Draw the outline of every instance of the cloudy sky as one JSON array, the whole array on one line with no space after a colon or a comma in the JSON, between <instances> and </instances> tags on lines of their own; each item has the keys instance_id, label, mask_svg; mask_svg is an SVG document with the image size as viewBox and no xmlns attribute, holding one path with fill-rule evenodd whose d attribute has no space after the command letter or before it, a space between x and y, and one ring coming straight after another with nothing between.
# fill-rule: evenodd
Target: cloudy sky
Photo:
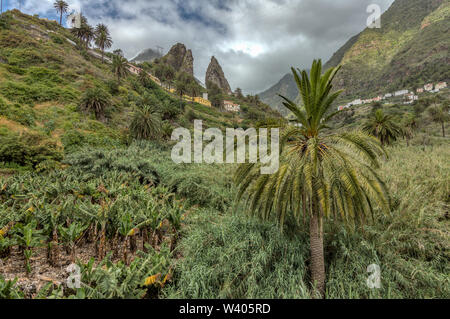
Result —
<instances>
[{"instance_id":1,"label":"cloudy sky","mask_svg":"<svg viewBox=\"0 0 450 319\"><path fill-rule=\"evenodd\" d=\"M367 8L369 4L378 4L383 12L391 5L394 0L149 0L66 0L74 10L81 10L92 25L102 22L108 25L114 41L113 49L122 48L127 58L132 58L143 49L161 46L166 53L174 43L181 42L194 51L194 70L196 77L203 81L212 54L218 59L233 89L240 87L247 93L259 93L277 82L292 67L307 67L314 58L321 58L326 61L351 37L364 29L369 15ZM21 7L23 12L56 19L52 0L20 0L3 0L3 4L9 9Z\"/></svg>"}]
</instances>

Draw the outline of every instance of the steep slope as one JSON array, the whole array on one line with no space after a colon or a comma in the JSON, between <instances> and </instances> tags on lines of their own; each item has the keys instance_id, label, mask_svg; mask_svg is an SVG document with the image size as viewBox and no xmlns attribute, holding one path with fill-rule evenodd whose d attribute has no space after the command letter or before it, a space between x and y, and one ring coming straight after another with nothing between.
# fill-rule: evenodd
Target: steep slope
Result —
<instances>
[{"instance_id":1,"label":"steep slope","mask_svg":"<svg viewBox=\"0 0 450 319\"><path fill-rule=\"evenodd\" d=\"M450 23L450 0L396 0L392 5L381 17L382 28L378 29L366 29L347 43L327 62L326 67L342 64L342 70L335 80L336 87L345 90L342 99L348 99L358 96L364 97L371 94L405 88L413 89L427 82L445 80L450 78L449 58L448 54L450 39L448 35Z\"/></svg>"},{"instance_id":2,"label":"steep slope","mask_svg":"<svg viewBox=\"0 0 450 319\"><path fill-rule=\"evenodd\" d=\"M450 0L396 0L392 5L382 16L380 29L366 29L359 34L354 36L337 51L325 65L325 69L342 64L342 68L334 83L336 88L345 90L340 100L350 100L356 97L371 97L372 95L404 88L414 89L428 82L446 81L450 80L450 59L448 54L450 43L449 29L450 25ZM281 101L275 97L279 92L279 83L268 90L260 94L261 99L276 109L281 109ZM282 80L285 85L285 91L294 91L296 83Z\"/></svg>"},{"instance_id":3,"label":"steep slope","mask_svg":"<svg viewBox=\"0 0 450 319\"><path fill-rule=\"evenodd\" d=\"M267 90L259 94L258 95L263 102L269 105L274 109L278 111L285 117L289 112L282 104L283 99L279 95L279 94L284 96L292 100L298 96L298 90L292 74L286 74L279 82Z\"/></svg>"}]
</instances>

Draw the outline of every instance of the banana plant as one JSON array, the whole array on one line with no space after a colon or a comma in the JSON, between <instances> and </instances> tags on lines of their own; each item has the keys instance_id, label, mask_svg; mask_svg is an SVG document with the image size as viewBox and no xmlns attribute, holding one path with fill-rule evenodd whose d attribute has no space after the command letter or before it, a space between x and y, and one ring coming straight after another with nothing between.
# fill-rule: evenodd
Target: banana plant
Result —
<instances>
[{"instance_id":1,"label":"banana plant","mask_svg":"<svg viewBox=\"0 0 450 319\"><path fill-rule=\"evenodd\" d=\"M124 239L122 247L122 250L123 262L128 265L128 252L130 245L130 237L134 237L136 234L136 230L133 224L132 220L132 216L128 213L127 213L122 216L121 217L119 223L119 228L118 230Z\"/></svg>"},{"instance_id":2,"label":"banana plant","mask_svg":"<svg viewBox=\"0 0 450 319\"><path fill-rule=\"evenodd\" d=\"M59 226L59 230L62 237L69 249L72 263L75 263L76 255L76 249L77 241L80 239L87 227L81 223L77 222L72 222L67 228L62 226Z\"/></svg>"},{"instance_id":3,"label":"banana plant","mask_svg":"<svg viewBox=\"0 0 450 319\"><path fill-rule=\"evenodd\" d=\"M98 259L103 260L106 255L106 228L109 218L110 218L109 213L111 205L110 200L106 198L101 200L101 204L98 210L97 214L90 213L85 209L81 207L78 207L81 212L90 217L96 224L100 224L100 233L99 240L95 243L98 243L97 248L97 255Z\"/></svg>"},{"instance_id":4,"label":"banana plant","mask_svg":"<svg viewBox=\"0 0 450 319\"><path fill-rule=\"evenodd\" d=\"M17 242L23 249L25 260L25 268L28 275L32 272L30 261L33 253L33 248L41 246L44 239L42 235L42 230L36 230L37 225L37 221L33 221L25 225L19 224L15 226L17 231L15 235Z\"/></svg>"},{"instance_id":5,"label":"banana plant","mask_svg":"<svg viewBox=\"0 0 450 319\"><path fill-rule=\"evenodd\" d=\"M171 239L170 245L170 249L171 253L174 250L179 237L179 232L181 228L182 220L182 215L184 210L183 206L179 203L175 201L173 201L166 209L167 213L166 215L173 232Z\"/></svg>"}]
</instances>

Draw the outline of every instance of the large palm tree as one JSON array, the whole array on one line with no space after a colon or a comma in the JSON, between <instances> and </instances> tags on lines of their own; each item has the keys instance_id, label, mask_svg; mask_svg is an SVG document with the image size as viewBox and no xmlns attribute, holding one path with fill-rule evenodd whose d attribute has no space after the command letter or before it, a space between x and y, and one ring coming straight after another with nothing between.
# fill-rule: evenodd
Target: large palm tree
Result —
<instances>
[{"instance_id":1,"label":"large palm tree","mask_svg":"<svg viewBox=\"0 0 450 319\"><path fill-rule=\"evenodd\" d=\"M128 70L128 61L123 57L119 55L115 55L113 56L112 65L112 70L115 75L117 78L118 84L120 84L120 79L128 75L129 71Z\"/></svg>"},{"instance_id":2,"label":"large palm tree","mask_svg":"<svg viewBox=\"0 0 450 319\"><path fill-rule=\"evenodd\" d=\"M445 137L445 128L446 122L450 121L450 106L447 101L446 104L440 105L435 105L431 107L428 109L428 113L430 117L433 122L441 124L442 132L443 137Z\"/></svg>"},{"instance_id":3,"label":"large palm tree","mask_svg":"<svg viewBox=\"0 0 450 319\"><path fill-rule=\"evenodd\" d=\"M87 111L85 112L93 111L97 119L101 121L105 121L105 110L111 103L110 95L105 91L100 88L96 87L97 88L91 88L86 91L82 97L80 106L82 110Z\"/></svg>"},{"instance_id":4,"label":"large palm tree","mask_svg":"<svg viewBox=\"0 0 450 319\"><path fill-rule=\"evenodd\" d=\"M104 60L104 51L112 46L112 39L109 33L109 31L106 25L102 24L98 24L96 27L95 32L95 43L100 50L102 51L102 64Z\"/></svg>"},{"instance_id":5,"label":"large palm tree","mask_svg":"<svg viewBox=\"0 0 450 319\"><path fill-rule=\"evenodd\" d=\"M331 222L364 222L367 215L373 212L375 204L385 210L389 210L389 199L386 187L373 168L379 167L377 158L385 153L377 139L363 132L351 132L335 133L327 129L327 122L339 112L331 112L332 104L341 92L331 93L333 79L340 68L331 68L322 75L322 60L314 60L309 77L306 71L292 71L303 101L303 107L284 97L284 104L296 117L301 126L285 128L280 143L280 169L272 175L262 175L260 171L261 163L247 163L241 165L236 172L235 181L239 187L237 197L239 201L245 200L245 204L253 213L264 219L270 219L274 214L282 227L287 215L291 214L297 219L309 217L310 252L311 256L310 268L312 283L322 297L325 291L325 268L323 244L323 220Z\"/></svg>"},{"instance_id":6,"label":"large palm tree","mask_svg":"<svg viewBox=\"0 0 450 319\"><path fill-rule=\"evenodd\" d=\"M161 133L162 124L158 113L151 106L145 105L136 109L130 127L130 132L133 137L137 139L155 139L159 137Z\"/></svg>"},{"instance_id":7,"label":"large palm tree","mask_svg":"<svg viewBox=\"0 0 450 319\"><path fill-rule=\"evenodd\" d=\"M58 0L54 2L54 7L59 14L60 12L60 25L62 25L62 18L63 14L67 13L69 8L69 6L66 1L60 0Z\"/></svg>"},{"instance_id":8,"label":"large palm tree","mask_svg":"<svg viewBox=\"0 0 450 319\"><path fill-rule=\"evenodd\" d=\"M364 124L363 128L365 131L379 139L382 145L388 145L397 140L398 137L401 137L402 133L402 130L400 126L396 124L396 121L393 116L385 114L381 108L372 113L369 117Z\"/></svg>"},{"instance_id":9,"label":"large palm tree","mask_svg":"<svg viewBox=\"0 0 450 319\"><path fill-rule=\"evenodd\" d=\"M80 27L71 29L71 33L79 40L83 43L84 43L85 48L88 49L90 43L94 38L95 35L94 30L88 23L88 22L87 18L83 15L81 15L81 23Z\"/></svg>"}]
</instances>

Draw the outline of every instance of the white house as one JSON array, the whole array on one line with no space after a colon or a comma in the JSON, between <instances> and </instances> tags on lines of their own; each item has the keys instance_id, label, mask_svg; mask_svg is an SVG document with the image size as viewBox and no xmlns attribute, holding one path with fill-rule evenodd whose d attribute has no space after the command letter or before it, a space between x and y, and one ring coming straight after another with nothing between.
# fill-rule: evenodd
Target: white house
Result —
<instances>
[{"instance_id":1,"label":"white house","mask_svg":"<svg viewBox=\"0 0 450 319\"><path fill-rule=\"evenodd\" d=\"M419 88L415 91L418 93L423 93L424 92L424 88Z\"/></svg>"},{"instance_id":2,"label":"white house","mask_svg":"<svg viewBox=\"0 0 450 319\"><path fill-rule=\"evenodd\" d=\"M405 95L409 93L409 90L401 90L396 92L395 91L394 96L401 96Z\"/></svg>"},{"instance_id":3,"label":"white house","mask_svg":"<svg viewBox=\"0 0 450 319\"><path fill-rule=\"evenodd\" d=\"M225 110L229 111L230 112L239 112L240 110L240 105L236 104L231 101L224 100L224 106Z\"/></svg>"},{"instance_id":4,"label":"white house","mask_svg":"<svg viewBox=\"0 0 450 319\"><path fill-rule=\"evenodd\" d=\"M384 95L385 100L387 98L391 98L393 95L390 93L388 93Z\"/></svg>"},{"instance_id":5,"label":"white house","mask_svg":"<svg viewBox=\"0 0 450 319\"><path fill-rule=\"evenodd\" d=\"M433 90L433 85L432 83L428 83L430 84L426 84L424 87L424 90L429 92Z\"/></svg>"},{"instance_id":6,"label":"white house","mask_svg":"<svg viewBox=\"0 0 450 319\"><path fill-rule=\"evenodd\" d=\"M436 84L435 87L436 90L440 90L445 88L447 87L447 83L445 82L440 82Z\"/></svg>"},{"instance_id":7,"label":"white house","mask_svg":"<svg viewBox=\"0 0 450 319\"><path fill-rule=\"evenodd\" d=\"M363 103L361 99L357 99L353 101L349 104L354 105L361 105Z\"/></svg>"}]
</instances>

